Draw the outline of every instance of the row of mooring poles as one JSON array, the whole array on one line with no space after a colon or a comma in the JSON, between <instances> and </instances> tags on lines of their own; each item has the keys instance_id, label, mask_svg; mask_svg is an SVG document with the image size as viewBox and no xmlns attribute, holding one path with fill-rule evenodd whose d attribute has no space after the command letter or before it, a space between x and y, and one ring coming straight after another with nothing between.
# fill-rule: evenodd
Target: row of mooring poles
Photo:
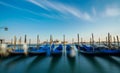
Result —
<instances>
[{"instance_id":1,"label":"row of mooring poles","mask_svg":"<svg viewBox=\"0 0 120 73\"><path fill-rule=\"evenodd\" d=\"M114 41L114 45L115 47L113 48L119 49L119 38L117 34L116 39L114 38L116 37L113 37Z\"/></svg>"},{"instance_id":2,"label":"row of mooring poles","mask_svg":"<svg viewBox=\"0 0 120 73\"><path fill-rule=\"evenodd\" d=\"M80 37L78 33L77 36L77 44L80 45L80 43L83 44L83 38L81 36L81 43L80 41Z\"/></svg>"},{"instance_id":3,"label":"row of mooring poles","mask_svg":"<svg viewBox=\"0 0 120 73\"><path fill-rule=\"evenodd\" d=\"M13 46L14 44L14 50L16 48L17 42L17 38L18 37L14 36L14 41ZM21 44L22 38L20 36L18 43L20 46L19 48L21 48ZM27 41L27 36L25 34L25 38L24 42L26 45ZM11 38L11 45L13 41Z\"/></svg>"},{"instance_id":4,"label":"row of mooring poles","mask_svg":"<svg viewBox=\"0 0 120 73\"><path fill-rule=\"evenodd\" d=\"M117 39L117 48L119 48L119 38L117 34L116 39L115 38L114 36L113 39L113 43L112 40L112 35L111 37L110 33L108 33L108 37L106 37L106 43L109 49L112 49L112 45L114 42L114 49L116 45L116 41Z\"/></svg>"},{"instance_id":5,"label":"row of mooring poles","mask_svg":"<svg viewBox=\"0 0 120 73\"><path fill-rule=\"evenodd\" d=\"M24 53L27 54L27 48L28 50L27 43L27 35L25 35L24 44L23 43ZM14 36L14 39L13 46L14 44L13 49L16 49L17 45L17 38L18 37ZM21 49L21 45L22 47L21 42L22 38L20 37L18 41L19 48ZM12 42L12 41L11 40L11 42Z\"/></svg>"},{"instance_id":6,"label":"row of mooring poles","mask_svg":"<svg viewBox=\"0 0 120 73\"><path fill-rule=\"evenodd\" d=\"M106 38L106 44L110 50L111 48L112 50L112 43L116 44L116 40L114 36L113 39L113 43L112 41L112 37L109 32L108 35ZM94 43L94 36L92 32L92 38L90 38L90 45L94 45L95 41ZM118 36L116 36L117 40L117 45L119 48L119 40ZM99 45L100 47L101 40L100 42L100 37L99 39L99 43L98 41Z\"/></svg>"},{"instance_id":7,"label":"row of mooring poles","mask_svg":"<svg viewBox=\"0 0 120 73\"><path fill-rule=\"evenodd\" d=\"M119 38L117 34L116 39L114 38L116 37L113 37L114 41L114 44L115 48L119 48Z\"/></svg>"},{"instance_id":8,"label":"row of mooring poles","mask_svg":"<svg viewBox=\"0 0 120 73\"><path fill-rule=\"evenodd\" d=\"M106 38L106 45L109 46L107 47L111 49L112 47L111 43L112 45L112 43L117 44L117 47L119 47L119 38L117 34L116 38L116 40L114 36L113 39L113 43L112 41L112 37L109 32L108 35ZM14 42L12 38L11 40L11 44L14 44L14 50L16 47L17 38L18 37L14 36ZM90 38L90 45L94 45L94 36L92 32L92 38ZM37 46L38 48L40 44L38 43L40 43L39 36L38 34L37 36ZM50 45L52 45L53 41L52 35L50 35ZM77 34L77 38L78 42L77 41L78 45L80 44L79 35L80 34ZM25 35L24 44L27 44L27 35ZM65 41L66 43L65 39L65 35L63 35L63 44L65 47ZM19 45L21 45L21 42L22 38L20 36L19 41ZM81 37L81 45L83 43L83 39ZM74 39L72 37L72 43L74 43ZM31 44L31 39L29 39L29 44ZM100 42L101 42L99 37L99 42L98 42L100 46ZM21 46L20 47L21 49Z\"/></svg>"},{"instance_id":9,"label":"row of mooring poles","mask_svg":"<svg viewBox=\"0 0 120 73\"><path fill-rule=\"evenodd\" d=\"M119 48L119 38L118 35L116 37L115 36L112 38L111 34L109 32L106 38L105 44L109 49L116 48L116 49ZM113 40L112 39L113 39Z\"/></svg>"}]
</instances>

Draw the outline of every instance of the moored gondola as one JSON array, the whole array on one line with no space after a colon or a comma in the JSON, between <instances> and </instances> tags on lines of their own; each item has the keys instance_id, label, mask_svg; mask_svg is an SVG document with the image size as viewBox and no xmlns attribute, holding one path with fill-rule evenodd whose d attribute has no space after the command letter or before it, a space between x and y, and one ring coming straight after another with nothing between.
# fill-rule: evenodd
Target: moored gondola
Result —
<instances>
[{"instance_id":1,"label":"moored gondola","mask_svg":"<svg viewBox=\"0 0 120 73\"><path fill-rule=\"evenodd\" d=\"M58 47L54 48L52 48L51 52L51 56L62 56L62 53L63 47L61 43Z\"/></svg>"}]
</instances>

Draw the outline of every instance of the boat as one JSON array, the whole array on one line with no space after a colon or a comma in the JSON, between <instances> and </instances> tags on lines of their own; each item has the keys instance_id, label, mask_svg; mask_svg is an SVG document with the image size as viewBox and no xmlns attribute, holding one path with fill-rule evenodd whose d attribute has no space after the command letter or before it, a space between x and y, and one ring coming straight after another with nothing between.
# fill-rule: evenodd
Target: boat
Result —
<instances>
[{"instance_id":1,"label":"boat","mask_svg":"<svg viewBox=\"0 0 120 73\"><path fill-rule=\"evenodd\" d=\"M17 56L17 55L27 55L28 52L28 45L27 45L27 35L25 35L24 44L23 45L21 44L21 36L19 40L19 44L18 45L19 47L17 47L16 43L17 39L16 36L14 36L14 45L13 45L15 47L11 48L13 50L9 51L9 54L13 56ZM23 46L23 47L22 47Z\"/></svg>"},{"instance_id":2,"label":"boat","mask_svg":"<svg viewBox=\"0 0 120 73\"><path fill-rule=\"evenodd\" d=\"M50 47L48 43L44 44L45 45L40 46L40 42L39 35L37 35L37 43L36 47L29 47L28 52L30 56L33 55L38 55L43 56L44 55L45 56L50 54Z\"/></svg>"},{"instance_id":3,"label":"boat","mask_svg":"<svg viewBox=\"0 0 120 73\"><path fill-rule=\"evenodd\" d=\"M51 53L52 56L62 56L62 53L63 47L61 43L58 47L54 48L52 48Z\"/></svg>"},{"instance_id":4,"label":"boat","mask_svg":"<svg viewBox=\"0 0 120 73\"><path fill-rule=\"evenodd\" d=\"M70 55L70 52L72 47L70 45L66 45L66 51L67 55Z\"/></svg>"},{"instance_id":5,"label":"boat","mask_svg":"<svg viewBox=\"0 0 120 73\"><path fill-rule=\"evenodd\" d=\"M85 51L81 50L80 53L85 55L94 56L120 56L120 51L118 50L107 50L109 49L105 50L95 51Z\"/></svg>"},{"instance_id":6,"label":"boat","mask_svg":"<svg viewBox=\"0 0 120 73\"><path fill-rule=\"evenodd\" d=\"M12 56L23 55L27 55L28 53L28 47L26 43L25 45L24 43L23 48L19 48L19 47L14 48L9 51L10 56Z\"/></svg>"},{"instance_id":7,"label":"boat","mask_svg":"<svg viewBox=\"0 0 120 73\"><path fill-rule=\"evenodd\" d=\"M79 45L79 34L78 37L78 44L75 45L78 50L81 54L92 56L120 56L120 50L112 47L111 44L112 40L111 42L111 36L109 32L108 35L108 40L106 37L106 42L109 44L104 44L104 47L103 44L101 47L100 44L100 37L99 40L99 45L98 47L96 43L95 45L94 38L93 34L92 33L92 38L90 38L90 45L84 44ZM119 45L119 41L118 40L118 45ZM116 38L118 39L118 37Z\"/></svg>"},{"instance_id":8,"label":"boat","mask_svg":"<svg viewBox=\"0 0 120 73\"><path fill-rule=\"evenodd\" d=\"M24 44L22 49L20 46L20 48L18 47L13 48L9 51L8 51L10 56L12 56L23 55L27 55L28 53L28 49L27 44Z\"/></svg>"},{"instance_id":9,"label":"boat","mask_svg":"<svg viewBox=\"0 0 120 73\"><path fill-rule=\"evenodd\" d=\"M41 56L45 55L43 56L47 55L49 49L50 49L48 45L44 45L37 48L38 47L29 47L28 52L30 56L35 55L41 55Z\"/></svg>"},{"instance_id":10,"label":"boat","mask_svg":"<svg viewBox=\"0 0 120 73\"><path fill-rule=\"evenodd\" d=\"M80 45L76 44L75 45L76 49L77 47L78 52L81 50L87 50L85 48Z\"/></svg>"},{"instance_id":11,"label":"boat","mask_svg":"<svg viewBox=\"0 0 120 73\"><path fill-rule=\"evenodd\" d=\"M66 45L66 53L68 57L75 57L76 53L75 49L70 45L68 45L70 44Z\"/></svg>"},{"instance_id":12,"label":"boat","mask_svg":"<svg viewBox=\"0 0 120 73\"><path fill-rule=\"evenodd\" d=\"M92 56L120 56L120 50L118 49L119 50L115 49L110 49L106 47L95 47L97 48L90 46L82 45L83 50L80 49L79 52L82 54ZM78 49L80 48L78 47L77 47Z\"/></svg>"},{"instance_id":13,"label":"boat","mask_svg":"<svg viewBox=\"0 0 120 73\"><path fill-rule=\"evenodd\" d=\"M82 54L92 56L98 56L102 55L102 54L98 48L95 48L89 45L90 46L84 45L82 45L83 50L78 51Z\"/></svg>"},{"instance_id":14,"label":"boat","mask_svg":"<svg viewBox=\"0 0 120 73\"><path fill-rule=\"evenodd\" d=\"M10 56L14 56L21 55L25 55L24 49L15 49L14 51L14 49L8 53L10 53Z\"/></svg>"}]
</instances>

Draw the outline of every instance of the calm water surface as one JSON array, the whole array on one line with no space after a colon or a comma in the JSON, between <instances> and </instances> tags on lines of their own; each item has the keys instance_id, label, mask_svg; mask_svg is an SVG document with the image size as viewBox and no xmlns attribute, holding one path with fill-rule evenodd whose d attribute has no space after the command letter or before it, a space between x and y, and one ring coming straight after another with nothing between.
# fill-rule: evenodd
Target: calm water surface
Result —
<instances>
[{"instance_id":1,"label":"calm water surface","mask_svg":"<svg viewBox=\"0 0 120 73\"><path fill-rule=\"evenodd\" d=\"M45 56L16 56L4 59L1 58L0 61L0 73L120 73L120 57L108 56L110 57L91 57L82 55L77 53L75 58L71 58L66 56L66 55L61 56L61 57Z\"/></svg>"}]
</instances>

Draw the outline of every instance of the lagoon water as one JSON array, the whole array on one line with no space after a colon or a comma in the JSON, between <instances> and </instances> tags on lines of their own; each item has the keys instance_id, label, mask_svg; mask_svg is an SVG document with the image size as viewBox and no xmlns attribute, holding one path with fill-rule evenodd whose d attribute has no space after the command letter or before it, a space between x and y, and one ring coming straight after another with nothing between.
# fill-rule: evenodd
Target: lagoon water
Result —
<instances>
[{"instance_id":1,"label":"lagoon water","mask_svg":"<svg viewBox=\"0 0 120 73\"><path fill-rule=\"evenodd\" d=\"M120 57L111 56L105 57L95 57L85 56L81 54L77 53L75 57L76 58L72 58L65 56L67 55L62 55L61 57L45 56L17 56L6 58L0 58L0 73L120 73Z\"/></svg>"}]
</instances>

